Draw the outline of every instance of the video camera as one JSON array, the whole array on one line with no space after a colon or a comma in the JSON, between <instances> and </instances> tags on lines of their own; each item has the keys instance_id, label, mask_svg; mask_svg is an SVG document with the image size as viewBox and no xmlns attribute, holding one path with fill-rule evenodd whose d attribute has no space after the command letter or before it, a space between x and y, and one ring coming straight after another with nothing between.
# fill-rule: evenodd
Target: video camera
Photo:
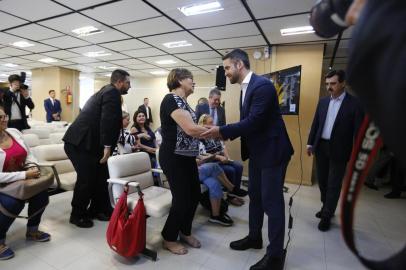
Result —
<instances>
[{"instance_id":1,"label":"video camera","mask_svg":"<svg viewBox=\"0 0 406 270\"><path fill-rule=\"evenodd\" d=\"M345 20L345 16L347 12L353 1L354 0L319 0L316 4L311 10L310 17L310 22L314 29L317 35L325 38L329 38L335 36L340 32L345 30L348 26Z\"/></svg>"}]
</instances>

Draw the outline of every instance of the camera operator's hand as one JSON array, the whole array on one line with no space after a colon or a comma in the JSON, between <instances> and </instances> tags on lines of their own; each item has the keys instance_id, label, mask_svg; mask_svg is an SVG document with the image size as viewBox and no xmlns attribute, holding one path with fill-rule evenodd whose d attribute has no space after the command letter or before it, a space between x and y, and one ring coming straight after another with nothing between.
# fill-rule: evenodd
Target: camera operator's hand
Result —
<instances>
[{"instance_id":1,"label":"camera operator's hand","mask_svg":"<svg viewBox=\"0 0 406 270\"><path fill-rule=\"evenodd\" d=\"M27 89L21 89L20 92L24 98L28 98L29 97L29 93Z\"/></svg>"},{"instance_id":2,"label":"camera operator's hand","mask_svg":"<svg viewBox=\"0 0 406 270\"><path fill-rule=\"evenodd\" d=\"M347 24L352 25L356 24L357 21L361 12L367 1L368 0L354 0L349 9L347 12L346 17L345 19Z\"/></svg>"}]
</instances>

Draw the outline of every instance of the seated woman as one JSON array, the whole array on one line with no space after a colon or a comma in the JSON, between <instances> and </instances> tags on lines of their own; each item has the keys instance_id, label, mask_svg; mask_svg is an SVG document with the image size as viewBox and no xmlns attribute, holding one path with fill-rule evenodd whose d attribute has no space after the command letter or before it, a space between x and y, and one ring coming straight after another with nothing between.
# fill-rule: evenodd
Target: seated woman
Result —
<instances>
[{"instance_id":1,"label":"seated woman","mask_svg":"<svg viewBox=\"0 0 406 270\"><path fill-rule=\"evenodd\" d=\"M122 123L123 127L120 131L120 133L117 146L113 152L113 155L124 154L126 154L139 151L140 149L140 142L139 138L135 135L132 135L128 129L127 128L130 122L130 114L123 110L122 115Z\"/></svg>"},{"instance_id":2,"label":"seated woman","mask_svg":"<svg viewBox=\"0 0 406 270\"><path fill-rule=\"evenodd\" d=\"M227 150L223 142L219 140L205 139L201 140L200 149L200 155L212 155L214 160L218 162L220 166L223 170L228 178L235 187L235 192L229 192L227 196L227 201L233 205L240 206L244 204L244 200L239 197L243 197L247 195L247 191L240 189L243 169L243 166L241 162L230 160ZM203 114L199 119L199 125L209 126L213 126L213 120L211 116L207 114Z\"/></svg>"},{"instance_id":3,"label":"seated woman","mask_svg":"<svg viewBox=\"0 0 406 270\"><path fill-rule=\"evenodd\" d=\"M225 226L230 226L233 224L233 220L225 213L220 213L221 200L223 197L222 183L228 190L233 190L234 187L224 174L224 172L217 163L203 163L202 164L203 160L197 159L199 178L200 182L204 184L208 188L211 207L211 215L208 222L216 223Z\"/></svg>"},{"instance_id":4,"label":"seated woman","mask_svg":"<svg viewBox=\"0 0 406 270\"><path fill-rule=\"evenodd\" d=\"M140 145L139 143L140 150L148 153L150 157L152 167L155 167L156 161L156 157L155 153L157 149L155 139L155 135L149 126L148 121L146 121L146 114L142 111L136 111L133 116L134 123L130 131L130 133L137 136L140 140Z\"/></svg>"},{"instance_id":5,"label":"seated woman","mask_svg":"<svg viewBox=\"0 0 406 270\"><path fill-rule=\"evenodd\" d=\"M24 171L23 168L24 164L29 161L35 161L28 148L24 143L22 139L22 134L16 129L11 128L7 130L8 117L5 113L3 108L0 107L0 165L1 169L0 176L0 184L3 184L21 180L40 177L40 171L35 168ZM27 240L41 242L50 241L50 234L38 230L39 224L46 205L48 204L49 198L46 190L28 199L28 215L30 216L37 212L39 212L28 220L26 236ZM7 215L0 211L0 260L10 259L14 256L14 252L5 244L6 234L15 219ZM0 205L12 214L17 215L21 212L25 205L25 201L17 199L0 192Z\"/></svg>"}]
</instances>

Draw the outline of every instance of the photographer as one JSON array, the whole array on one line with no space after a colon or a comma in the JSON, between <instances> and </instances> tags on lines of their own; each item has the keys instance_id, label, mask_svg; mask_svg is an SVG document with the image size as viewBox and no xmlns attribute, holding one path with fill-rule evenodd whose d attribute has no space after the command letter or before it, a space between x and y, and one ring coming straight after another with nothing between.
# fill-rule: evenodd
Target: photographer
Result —
<instances>
[{"instance_id":1,"label":"photographer","mask_svg":"<svg viewBox=\"0 0 406 270\"><path fill-rule=\"evenodd\" d=\"M406 245L401 251L382 261L367 259L360 254L355 245L353 227L355 203L371 161L375 156L377 151L384 141L388 147L399 159L402 170L406 171L406 144L404 138L406 138L406 127L404 119L404 105L406 101L406 76L404 76L404 68L406 64L406 28L401 26L406 24L406 2L402 0L361 0L349 1L323 0L318 2L312 10L310 21L318 35L325 37L332 37L346 29L351 24L355 24L349 49L349 60L347 70L349 84L365 106L370 118L366 118L360 130L348 169L343 191L342 212L342 232L347 245L363 264L370 269L379 270L389 270L406 269Z\"/></svg>"},{"instance_id":2,"label":"photographer","mask_svg":"<svg viewBox=\"0 0 406 270\"><path fill-rule=\"evenodd\" d=\"M24 84L22 78L16 74L8 76L8 80L10 85L10 89L8 89L4 92L3 101L4 108L6 113L10 119L8 125L9 128L15 128L19 130L27 129L31 128L30 127L27 122L27 117L25 111L26 105L31 111L34 107L34 104L30 98L28 90L28 86Z\"/></svg>"}]
</instances>

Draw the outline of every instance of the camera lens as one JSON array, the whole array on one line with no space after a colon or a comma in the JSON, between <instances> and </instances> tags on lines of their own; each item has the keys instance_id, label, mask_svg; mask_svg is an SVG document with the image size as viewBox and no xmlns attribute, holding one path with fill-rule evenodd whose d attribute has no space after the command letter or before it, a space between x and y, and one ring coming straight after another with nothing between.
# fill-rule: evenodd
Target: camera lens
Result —
<instances>
[{"instance_id":1,"label":"camera lens","mask_svg":"<svg viewBox=\"0 0 406 270\"><path fill-rule=\"evenodd\" d=\"M313 27L317 35L321 37L328 38L332 37L336 35L341 31L345 30L348 26L345 22L345 15L351 4L352 4L353 0L320 0L312 9L310 15L310 23Z\"/></svg>"}]
</instances>

